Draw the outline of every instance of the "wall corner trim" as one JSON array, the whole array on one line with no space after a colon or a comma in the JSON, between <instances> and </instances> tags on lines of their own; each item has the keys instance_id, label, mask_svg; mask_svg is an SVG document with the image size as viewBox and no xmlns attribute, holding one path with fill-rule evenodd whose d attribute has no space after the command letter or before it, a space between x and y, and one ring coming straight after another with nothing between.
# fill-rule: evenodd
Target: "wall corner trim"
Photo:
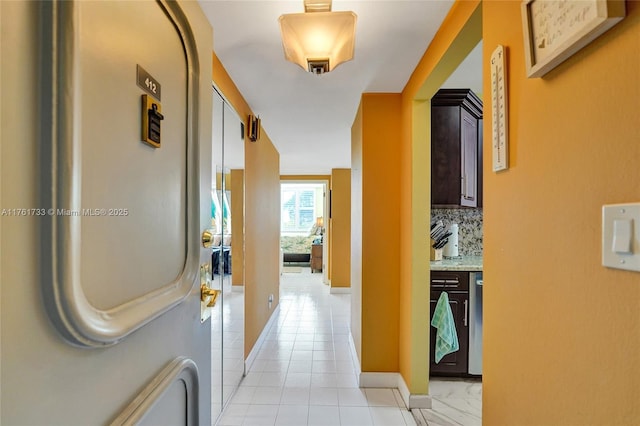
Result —
<instances>
[{"instance_id":1,"label":"wall corner trim","mask_svg":"<svg viewBox=\"0 0 640 426\"><path fill-rule=\"evenodd\" d=\"M397 388L401 395L406 406L409 410L414 409L430 409L432 406L431 398L429 395L411 394L401 374L394 372L361 372L358 379L359 387L364 388Z\"/></svg>"},{"instance_id":2,"label":"wall corner trim","mask_svg":"<svg viewBox=\"0 0 640 426\"><path fill-rule=\"evenodd\" d=\"M423 394L411 394L408 387L400 373L396 372L362 372L355 348L355 346L352 335L349 333L349 341L352 354L356 367L356 373L358 377L358 384L360 388L397 388L401 395L408 410L417 409L428 409L432 408L432 401L431 396Z\"/></svg>"},{"instance_id":3,"label":"wall corner trim","mask_svg":"<svg viewBox=\"0 0 640 426\"><path fill-rule=\"evenodd\" d=\"M361 373L361 366L359 357L356 349L354 339L353 341L353 336L350 331L349 336L349 341L353 362L354 360L356 374L359 376ZM358 381L359 383L359 379L358 377Z\"/></svg>"},{"instance_id":4,"label":"wall corner trim","mask_svg":"<svg viewBox=\"0 0 640 426\"><path fill-rule=\"evenodd\" d=\"M408 387L405 382L401 374L398 373L398 389L408 409L428 409L432 408L432 401L431 396L423 394L411 394Z\"/></svg>"}]
</instances>

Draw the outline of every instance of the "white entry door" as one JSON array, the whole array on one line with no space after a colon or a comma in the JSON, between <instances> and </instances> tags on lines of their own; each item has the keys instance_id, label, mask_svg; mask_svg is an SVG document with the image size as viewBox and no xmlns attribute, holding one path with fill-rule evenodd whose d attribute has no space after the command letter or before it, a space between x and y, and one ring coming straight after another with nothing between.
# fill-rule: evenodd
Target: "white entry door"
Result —
<instances>
[{"instance_id":1,"label":"white entry door","mask_svg":"<svg viewBox=\"0 0 640 426\"><path fill-rule=\"evenodd\" d=\"M203 247L201 233L210 226L211 138L211 28L196 2L138 1L100 1L0 2L1 36L1 173L0 177L1 339L0 424L67 425L118 424L211 424L211 324L201 322L201 281L206 282L206 268L212 253Z\"/></svg>"}]
</instances>

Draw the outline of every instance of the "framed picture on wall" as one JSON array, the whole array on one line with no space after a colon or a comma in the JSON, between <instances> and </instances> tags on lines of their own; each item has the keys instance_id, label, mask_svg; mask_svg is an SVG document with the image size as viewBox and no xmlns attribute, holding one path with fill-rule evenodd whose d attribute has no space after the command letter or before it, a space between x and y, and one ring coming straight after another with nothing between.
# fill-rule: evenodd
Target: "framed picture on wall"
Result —
<instances>
[{"instance_id":1,"label":"framed picture on wall","mask_svg":"<svg viewBox=\"0 0 640 426\"><path fill-rule=\"evenodd\" d=\"M541 77L612 27L625 17L625 0L586 0L572 1L550 0L522 0L522 14L525 49L526 72L529 78Z\"/></svg>"}]
</instances>

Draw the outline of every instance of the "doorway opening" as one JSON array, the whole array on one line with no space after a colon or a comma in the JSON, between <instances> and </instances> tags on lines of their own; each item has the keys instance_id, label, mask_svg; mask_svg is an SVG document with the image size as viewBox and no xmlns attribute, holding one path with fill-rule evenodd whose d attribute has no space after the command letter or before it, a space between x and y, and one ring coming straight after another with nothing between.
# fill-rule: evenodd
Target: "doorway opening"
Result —
<instances>
[{"instance_id":1,"label":"doorway opening","mask_svg":"<svg viewBox=\"0 0 640 426\"><path fill-rule=\"evenodd\" d=\"M416 125L412 143L425 147L424 156L412 160L433 165L432 155L437 160L434 141L441 143L441 138L431 136L442 133L442 119L447 116L442 107L442 97L466 93L467 98L474 99L480 110L474 121L459 107L459 120L452 121L453 126L458 125L458 164L454 164L453 155L447 155L447 159L465 172L456 175L465 177L457 185L456 190L461 190L459 202L441 201L439 189L433 187L443 181L434 175L434 170L419 171L413 176L414 182L429 182L418 190L429 195L431 201L428 216L430 224L441 223L447 231L462 238L454 238L456 248L450 256L453 259L479 257L482 265L482 141L483 130L482 119L482 23L480 6L471 14L462 29L454 36L448 49L426 79L414 99L413 118L421 123ZM482 365L482 300L481 273L474 269L458 271L461 278L468 279L468 289L461 287L453 296L460 296L460 303L453 319L462 318L461 325L457 325L460 348L447 359L443 357L436 366L431 348L429 372L425 380L434 408L415 410L415 414L423 420L436 422L449 421L464 410L450 397L465 388L466 396L459 401L473 410L465 410L465 423L476 424L481 423ZM425 282L430 282L430 320L441 291L433 284L442 277L434 278L430 266ZM466 174L477 177L473 181L475 191L470 198L468 189L472 187L466 178ZM425 336L433 342L434 327L430 327ZM436 274L456 274L450 270L438 268ZM435 406L451 406L451 411L439 410ZM448 303L455 306L456 300L452 297ZM438 92L442 88L447 89L446 93ZM474 146L471 134L476 136ZM466 203L469 198L476 204ZM437 114L433 113L435 107L439 108ZM453 103L450 111L456 111ZM433 261L438 257L431 255Z\"/></svg>"},{"instance_id":2,"label":"doorway opening","mask_svg":"<svg viewBox=\"0 0 640 426\"><path fill-rule=\"evenodd\" d=\"M310 268L311 273L321 273L323 277L323 282L327 283L327 260L328 234L327 230L328 220L327 191L328 181L287 181L281 183L281 272L292 271L296 268Z\"/></svg>"}]
</instances>

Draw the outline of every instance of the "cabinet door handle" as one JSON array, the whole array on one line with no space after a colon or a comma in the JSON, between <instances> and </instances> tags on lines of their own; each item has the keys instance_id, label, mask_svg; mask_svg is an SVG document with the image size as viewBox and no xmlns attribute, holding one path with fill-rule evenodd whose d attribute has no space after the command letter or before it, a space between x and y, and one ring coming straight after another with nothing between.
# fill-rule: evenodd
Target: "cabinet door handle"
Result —
<instances>
[{"instance_id":1,"label":"cabinet door handle","mask_svg":"<svg viewBox=\"0 0 640 426\"><path fill-rule=\"evenodd\" d=\"M432 279L431 282L437 284L459 284L459 280L457 279Z\"/></svg>"},{"instance_id":2,"label":"cabinet door handle","mask_svg":"<svg viewBox=\"0 0 640 426\"><path fill-rule=\"evenodd\" d=\"M465 327L468 326L468 300L465 300L464 303L464 325Z\"/></svg>"},{"instance_id":3,"label":"cabinet door handle","mask_svg":"<svg viewBox=\"0 0 640 426\"><path fill-rule=\"evenodd\" d=\"M466 200L473 200L473 195L470 195L466 193L467 185L466 187L467 181L466 176L462 176L461 180L462 182L461 196Z\"/></svg>"}]
</instances>

